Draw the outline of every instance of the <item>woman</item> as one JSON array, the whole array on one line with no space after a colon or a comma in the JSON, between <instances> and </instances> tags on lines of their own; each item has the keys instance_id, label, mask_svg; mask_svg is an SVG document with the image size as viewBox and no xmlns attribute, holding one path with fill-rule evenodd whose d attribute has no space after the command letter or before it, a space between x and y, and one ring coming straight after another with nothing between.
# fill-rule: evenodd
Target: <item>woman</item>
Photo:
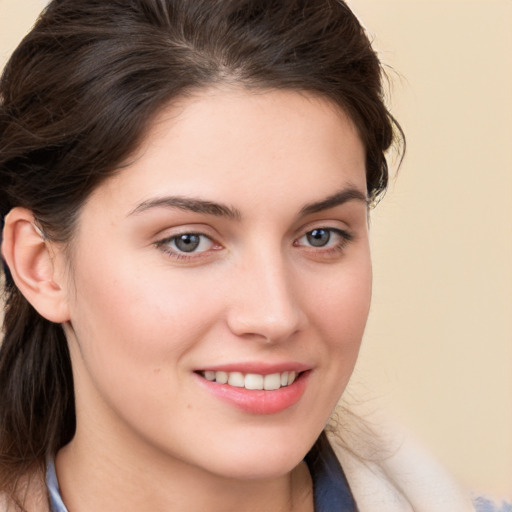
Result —
<instances>
[{"instance_id":1,"label":"woman","mask_svg":"<svg viewBox=\"0 0 512 512\"><path fill-rule=\"evenodd\" d=\"M382 102L381 67L360 24L344 3L333 0L247 1L65 0L52 2L8 63L1 83L0 146L2 253L6 268L6 310L0 362L1 482L5 510L100 511L104 510L255 511L408 510L470 510L468 502L440 472L413 450L393 445L372 461L356 446L376 442L356 432L355 441L329 444L324 429L354 367L368 312L371 292L371 269L368 238L368 209L385 190L388 176L385 154L400 130Z\"/></svg>"}]
</instances>

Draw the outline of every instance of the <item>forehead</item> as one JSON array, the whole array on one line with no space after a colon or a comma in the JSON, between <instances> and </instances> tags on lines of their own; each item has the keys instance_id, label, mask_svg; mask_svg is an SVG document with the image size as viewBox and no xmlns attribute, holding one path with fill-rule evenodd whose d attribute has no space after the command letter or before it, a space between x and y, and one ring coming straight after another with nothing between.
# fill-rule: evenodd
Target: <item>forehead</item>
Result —
<instances>
[{"instance_id":1,"label":"forehead","mask_svg":"<svg viewBox=\"0 0 512 512\"><path fill-rule=\"evenodd\" d=\"M250 198L261 204L293 195L303 196L306 202L312 198L304 196L327 195L347 185L358 188L366 194L365 151L356 129L349 117L330 100L310 94L292 91L258 91L237 89L212 89L200 92L174 103L161 111L150 127L141 145L126 167L97 191L111 198L123 190L126 201L132 203L125 208L135 208L138 201L149 199L157 194L204 195L215 200L227 200L245 203Z\"/></svg>"},{"instance_id":2,"label":"forehead","mask_svg":"<svg viewBox=\"0 0 512 512\"><path fill-rule=\"evenodd\" d=\"M239 143L243 142L246 154L257 148L259 155L262 148L266 154L279 152L286 155L292 143L300 138L307 139L316 144L320 142L323 149L333 149L328 145L333 142L348 158L362 144L355 125L344 111L330 99L306 91L248 89L240 87L204 89L188 97L180 99L162 110L151 125L140 149L139 155L158 147L159 142L169 143L169 137L178 136L185 143L194 139L203 141L197 148L198 156L211 149L215 151L225 149L225 155L237 157L236 150ZM300 148L295 147L295 152L305 152L309 146ZM260 143L272 141L271 145L261 147ZM183 143L182 148L188 149Z\"/></svg>"}]
</instances>

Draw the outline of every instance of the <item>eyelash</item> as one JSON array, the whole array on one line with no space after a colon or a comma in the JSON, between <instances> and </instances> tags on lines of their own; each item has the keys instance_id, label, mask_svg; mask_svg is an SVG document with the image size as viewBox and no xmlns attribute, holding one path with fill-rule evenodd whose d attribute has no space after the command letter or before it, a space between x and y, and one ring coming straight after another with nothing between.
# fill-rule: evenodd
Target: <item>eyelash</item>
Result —
<instances>
[{"instance_id":1,"label":"eyelash","mask_svg":"<svg viewBox=\"0 0 512 512\"><path fill-rule=\"evenodd\" d=\"M302 239L314 234L314 233L323 231L328 233L329 237L325 246L316 246L310 245L304 246L314 250L319 249L322 255L326 256L335 255L343 251L345 248L354 238L353 234L345 230L337 228L322 227L318 227L308 231L294 242L294 246L302 246L299 242ZM332 237L334 233L338 239L337 241L333 242ZM328 245L330 243L333 245Z\"/></svg>"},{"instance_id":2,"label":"eyelash","mask_svg":"<svg viewBox=\"0 0 512 512\"><path fill-rule=\"evenodd\" d=\"M174 259L181 261L187 261L206 256L210 250L218 250L223 249L221 245L204 233L191 231L176 234L155 242L155 246ZM306 232L292 243L294 247L305 247L312 251L319 252L323 255L328 256L335 255L342 252L349 243L354 239L354 235L347 231L338 228L322 227L317 227ZM169 244L176 244L177 240L184 236L201 238L200 245L206 239L212 247L202 251L198 252L194 250L190 252L180 251L179 248L171 248ZM308 236L321 231L327 232L330 235L325 246L302 245L299 240L309 237ZM331 240L333 234L337 236L339 240L332 244ZM328 245L331 241L332 245Z\"/></svg>"},{"instance_id":3,"label":"eyelash","mask_svg":"<svg viewBox=\"0 0 512 512\"><path fill-rule=\"evenodd\" d=\"M189 237L198 237L202 240L198 244L204 243L205 238L212 247L218 246L218 248L212 250L218 250L222 247L214 241L214 240L204 233L190 231L176 234L156 242L155 245L165 253L171 257L181 261L185 261L200 257L199 255L202 255L208 251L208 249L203 251L198 252L192 251L188 253L184 251L180 251L179 248L174 249L170 247L170 244L174 244L182 237L188 236Z\"/></svg>"}]
</instances>

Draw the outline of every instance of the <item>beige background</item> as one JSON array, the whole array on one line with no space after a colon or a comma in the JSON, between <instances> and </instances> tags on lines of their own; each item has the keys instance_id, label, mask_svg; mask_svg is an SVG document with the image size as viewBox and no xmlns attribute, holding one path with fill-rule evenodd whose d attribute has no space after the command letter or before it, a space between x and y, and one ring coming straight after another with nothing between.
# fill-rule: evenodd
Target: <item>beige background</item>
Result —
<instances>
[{"instance_id":1,"label":"beige background","mask_svg":"<svg viewBox=\"0 0 512 512\"><path fill-rule=\"evenodd\" d=\"M374 409L385 408L419 436L456 476L472 489L512 498L512 0L354 0L350 3L372 35L381 58L399 73L391 72L393 110L408 135L408 151L398 178L372 217L375 281L373 307L362 353L351 387L352 394ZM0 66L46 3L40 0L0 0Z\"/></svg>"}]
</instances>

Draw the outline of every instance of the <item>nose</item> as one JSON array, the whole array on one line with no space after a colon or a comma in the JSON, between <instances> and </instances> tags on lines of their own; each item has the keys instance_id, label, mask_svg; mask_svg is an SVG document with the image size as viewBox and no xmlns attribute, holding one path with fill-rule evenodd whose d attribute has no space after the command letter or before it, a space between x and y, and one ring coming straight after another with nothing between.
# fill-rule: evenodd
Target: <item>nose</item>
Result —
<instances>
[{"instance_id":1,"label":"nose","mask_svg":"<svg viewBox=\"0 0 512 512\"><path fill-rule=\"evenodd\" d=\"M258 257L246 260L232 276L231 302L227 317L228 325L231 331L238 336L256 338L269 343L277 343L287 340L294 334L303 329L307 320L295 288L291 270L282 257L276 255L266 256L259 252Z\"/></svg>"}]
</instances>

